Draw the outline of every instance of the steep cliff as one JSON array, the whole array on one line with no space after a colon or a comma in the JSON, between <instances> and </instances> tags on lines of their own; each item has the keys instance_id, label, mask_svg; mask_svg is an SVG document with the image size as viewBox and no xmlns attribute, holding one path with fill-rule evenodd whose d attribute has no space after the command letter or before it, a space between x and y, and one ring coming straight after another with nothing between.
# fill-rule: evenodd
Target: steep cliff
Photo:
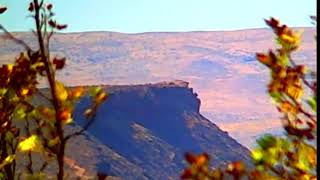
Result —
<instances>
[{"instance_id":1,"label":"steep cliff","mask_svg":"<svg viewBox=\"0 0 320 180\"><path fill-rule=\"evenodd\" d=\"M185 152L208 152L213 158L213 166L222 165L229 161L238 160L242 160L248 163L248 150L211 122L199 113L200 101L193 89L188 87L188 83L179 81L154 84L122 86L105 86L106 91L110 94L109 98L98 110L95 121L88 131L86 136L82 136L70 143L67 155L74 159L79 166L89 167L94 166L92 171L99 171L111 175L118 176L124 179L178 179L180 173L185 166L183 156ZM77 106L74 118L79 126L86 121L82 115L82 113L89 99L84 99ZM88 152L84 154L80 152Z\"/></svg>"}]
</instances>

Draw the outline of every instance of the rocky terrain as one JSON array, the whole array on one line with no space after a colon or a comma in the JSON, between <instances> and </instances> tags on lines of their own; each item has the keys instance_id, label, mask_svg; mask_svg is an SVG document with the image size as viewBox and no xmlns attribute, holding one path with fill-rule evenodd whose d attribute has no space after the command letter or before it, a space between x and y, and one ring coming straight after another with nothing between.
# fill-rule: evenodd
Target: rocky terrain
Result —
<instances>
[{"instance_id":1,"label":"rocky terrain","mask_svg":"<svg viewBox=\"0 0 320 180\"><path fill-rule=\"evenodd\" d=\"M86 136L79 137L79 139L75 139L70 143L67 155L80 167L84 167L89 170L97 171L126 179L178 179L181 172L186 165L183 156L185 152L192 152L196 153L207 152L212 156L212 165L216 167L231 161L241 160L249 164L249 151L217 126L201 115L199 111L200 107L200 101L197 97L192 88L188 87L188 83L180 81L129 86L105 86L106 90L110 95L106 102L99 108L95 121L89 129ZM74 118L79 126L85 121L82 113L88 102L85 98L77 107Z\"/></svg>"}]
</instances>

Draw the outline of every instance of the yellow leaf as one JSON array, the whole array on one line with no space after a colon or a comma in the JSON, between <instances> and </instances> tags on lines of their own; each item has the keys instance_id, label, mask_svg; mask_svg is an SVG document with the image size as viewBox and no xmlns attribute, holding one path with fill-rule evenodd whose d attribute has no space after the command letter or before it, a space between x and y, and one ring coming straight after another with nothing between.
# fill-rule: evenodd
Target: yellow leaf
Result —
<instances>
[{"instance_id":1,"label":"yellow leaf","mask_svg":"<svg viewBox=\"0 0 320 180\"><path fill-rule=\"evenodd\" d=\"M40 152L42 150L42 146L41 141L39 137L35 135L31 135L30 137L22 141L18 144L18 149L23 152L30 151L36 152Z\"/></svg>"},{"instance_id":2,"label":"yellow leaf","mask_svg":"<svg viewBox=\"0 0 320 180\"><path fill-rule=\"evenodd\" d=\"M13 68L13 64L7 64L7 68L10 74L12 72Z\"/></svg>"},{"instance_id":3,"label":"yellow leaf","mask_svg":"<svg viewBox=\"0 0 320 180\"><path fill-rule=\"evenodd\" d=\"M8 90L9 89L4 88L0 88L0 100L2 95L3 96Z\"/></svg>"},{"instance_id":4,"label":"yellow leaf","mask_svg":"<svg viewBox=\"0 0 320 180\"><path fill-rule=\"evenodd\" d=\"M15 155L10 155L6 157L4 161L7 165L8 164L12 163L15 158Z\"/></svg>"},{"instance_id":5,"label":"yellow leaf","mask_svg":"<svg viewBox=\"0 0 320 180\"><path fill-rule=\"evenodd\" d=\"M23 96L27 95L29 93L29 89L25 88L23 88L20 90L20 94Z\"/></svg>"},{"instance_id":6,"label":"yellow leaf","mask_svg":"<svg viewBox=\"0 0 320 180\"><path fill-rule=\"evenodd\" d=\"M303 94L303 90L302 88L291 85L287 88L287 91L288 95L297 100L301 100L300 99Z\"/></svg>"},{"instance_id":7,"label":"yellow leaf","mask_svg":"<svg viewBox=\"0 0 320 180\"><path fill-rule=\"evenodd\" d=\"M282 34L280 37L281 39L288 43L294 43L295 42L295 38L292 36L286 35L288 34Z\"/></svg>"},{"instance_id":8,"label":"yellow leaf","mask_svg":"<svg viewBox=\"0 0 320 180\"><path fill-rule=\"evenodd\" d=\"M8 164L12 163L15 158L15 155L9 155L9 157L8 155L0 165L0 170L5 166ZM1 175L0 178L1 180Z\"/></svg>"},{"instance_id":9,"label":"yellow leaf","mask_svg":"<svg viewBox=\"0 0 320 180\"><path fill-rule=\"evenodd\" d=\"M262 160L263 158L263 154L260 149L256 149L251 152L251 157L252 157L254 161L258 161L258 162Z\"/></svg>"},{"instance_id":10,"label":"yellow leaf","mask_svg":"<svg viewBox=\"0 0 320 180\"><path fill-rule=\"evenodd\" d=\"M53 139L50 139L48 143L48 146L51 147L52 147L59 143L60 141L59 137L58 136Z\"/></svg>"},{"instance_id":11,"label":"yellow leaf","mask_svg":"<svg viewBox=\"0 0 320 180\"><path fill-rule=\"evenodd\" d=\"M68 95L68 93L63 83L62 83L58 81L56 81L56 86L57 98L61 101L65 101L67 99Z\"/></svg>"}]
</instances>

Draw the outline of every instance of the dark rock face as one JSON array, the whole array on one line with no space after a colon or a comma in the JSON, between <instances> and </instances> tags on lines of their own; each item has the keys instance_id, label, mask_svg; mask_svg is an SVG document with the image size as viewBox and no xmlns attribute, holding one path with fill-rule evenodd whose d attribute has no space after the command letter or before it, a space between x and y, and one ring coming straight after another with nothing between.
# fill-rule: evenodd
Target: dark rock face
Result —
<instances>
[{"instance_id":1,"label":"dark rock face","mask_svg":"<svg viewBox=\"0 0 320 180\"><path fill-rule=\"evenodd\" d=\"M119 169L117 162L112 162L105 160L110 154L99 153L100 161L96 163L96 169L103 173L119 176L125 179L178 179L181 172L186 165L183 156L185 152L208 152L213 159L213 165L216 166L224 164L229 161L242 160L249 163L248 150L233 139L211 122L204 117L199 113L200 101L196 96L192 89L188 87L188 83L180 81L169 83L165 83L129 86L106 86L105 89L110 95L107 101L98 110L95 121L88 131L88 134L123 158L129 164L128 168L123 168L123 162L122 165L123 171L130 172L130 166L135 166L134 171L143 171L134 177L128 175L133 173L120 173L115 169ZM77 107L74 118L78 124L83 124L85 120L82 113L88 102L88 99L84 99Z\"/></svg>"}]
</instances>

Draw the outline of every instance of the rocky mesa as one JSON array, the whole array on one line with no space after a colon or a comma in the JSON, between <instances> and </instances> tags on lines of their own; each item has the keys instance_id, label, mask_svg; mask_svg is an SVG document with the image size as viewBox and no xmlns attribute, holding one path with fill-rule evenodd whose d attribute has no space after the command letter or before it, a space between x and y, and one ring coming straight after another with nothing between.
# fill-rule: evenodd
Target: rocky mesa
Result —
<instances>
[{"instance_id":1,"label":"rocky mesa","mask_svg":"<svg viewBox=\"0 0 320 180\"><path fill-rule=\"evenodd\" d=\"M199 113L200 101L193 89L189 87L187 82L181 81L173 81L153 84L137 85L104 86L105 90L110 94L107 100L99 109L94 122L85 135L77 137L70 142L67 148L67 156L73 160L72 168L82 167L81 177L98 171L102 173L126 179L178 179L181 172L186 166L184 159L184 152L193 152L195 153L206 152L212 156L212 166L219 166L231 161L240 160L250 163L248 149L229 136L227 132L223 131L217 126ZM78 128L86 121L82 114L89 100L84 98L77 106L74 116L76 123L70 130Z\"/></svg>"}]
</instances>

